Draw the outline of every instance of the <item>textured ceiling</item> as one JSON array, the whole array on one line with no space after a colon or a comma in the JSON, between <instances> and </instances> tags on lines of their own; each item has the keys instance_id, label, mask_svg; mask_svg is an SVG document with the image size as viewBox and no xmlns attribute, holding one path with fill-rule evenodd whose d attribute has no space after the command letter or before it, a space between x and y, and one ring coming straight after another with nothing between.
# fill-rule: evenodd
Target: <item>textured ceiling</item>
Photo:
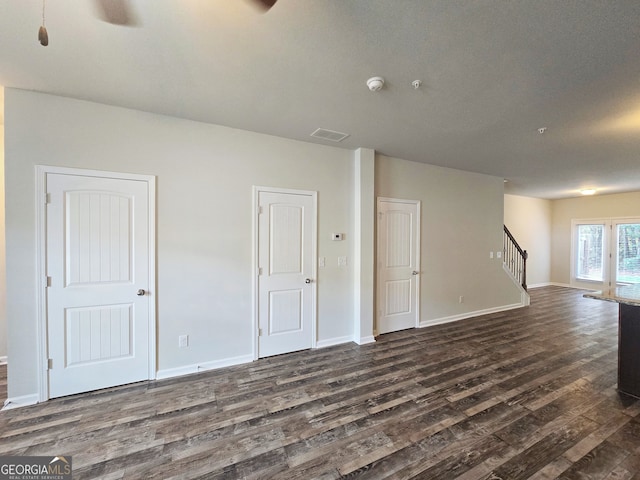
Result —
<instances>
[{"instance_id":1,"label":"textured ceiling","mask_svg":"<svg viewBox=\"0 0 640 480\"><path fill-rule=\"evenodd\" d=\"M369 147L389 156L504 177L508 193L550 198L573 196L583 187L596 187L601 193L640 190L640 3L636 0L349 0L281 0L264 15L247 0L129 0L138 23L135 27L116 26L99 21L92 2L47 2L47 25L51 45L45 48L36 42L42 4L36 0L0 0L0 84L224 125L311 142L332 144L308 136L319 127L351 134L340 146L346 148ZM374 94L366 88L365 81L376 74L387 79L384 89ZM415 78L424 82L418 91L410 85ZM543 135L538 134L539 127L548 127Z\"/></svg>"}]
</instances>

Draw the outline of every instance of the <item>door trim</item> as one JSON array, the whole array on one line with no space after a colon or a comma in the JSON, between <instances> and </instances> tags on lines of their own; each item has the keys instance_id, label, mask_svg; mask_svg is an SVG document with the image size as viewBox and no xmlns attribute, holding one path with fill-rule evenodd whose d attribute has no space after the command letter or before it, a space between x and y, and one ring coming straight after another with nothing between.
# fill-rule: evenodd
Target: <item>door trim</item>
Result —
<instances>
[{"instance_id":1,"label":"door trim","mask_svg":"<svg viewBox=\"0 0 640 480\"><path fill-rule=\"evenodd\" d=\"M636 216L627 216L623 217L603 217L571 220L570 271L570 286L578 288L582 288L594 290L599 290L616 287L618 284L615 279L617 272L616 254L618 253L617 248L617 232L613 230L613 227L624 223L633 224L640 223L640 217ZM580 225L601 225L604 227L603 238L603 268L602 281L579 278L576 275L576 258L578 251L578 246L577 227Z\"/></svg>"},{"instance_id":2,"label":"door trim","mask_svg":"<svg viewBox=\"0 0 640 480\"><path fill-rule=\"evenodd\" d=\"M313 260L311 265L313 282L311 288L311 301L312 305L311 310L311 329L312 333L311 348L317 348L317 220L318 216L317 199L317 192L313 191L290 189L273 187L259 186L254 185L252 189L252 282L252 306L253 324L252 347L253 361L258 360L259 356L258 348L259 328L259 304L258 299L259 277L258 252L259 246L258 242L259 222L259 196L260 192L273 193L307 195L312 197L313 209L312 215L311 254Z\"/></svg>"},{"instance_id":3,"label":"door trim","mask_svg":"<svg viewBox=\"0 0 640 480\"><path fill-rule=\"evenodd\" d=\"M152 175L144 175L41 165L35 165L36 187L36 244L37 330L38 360L37 366L38 402L49 401L48 361L48 330L47 325L46 246L46 174L59 174L92 177L120 179L146 182L148 187L149 251L149 273L148 284L153 290L150 294L154 297L149 303L149 326L148 379L156 379L156 352L157 348L156 327L157 288L156 279L156 177Z\"/></svg>"},{"instance_id":4,"label":"door trim","mask_svg":"<svg viewBox=\"0 0 640 480\"><path fill-rule=\"evenodd\" d=\"M380 233L378 220L380 211L380 205L382 202L416 205L416 263L419 273L416 277L416 322L414 328L420 328L421 310L421 299L420 301L422 271L421 262L421 200L415 200L401 199L386 197L377 197L376 202L376 240L375 263L376 267L375 272L375 278L376 284L375 288L376 296L375 315L374 336L379 335L378 327L380 320L380 315L381 299L379 269L380 261L379 256Z\"/></svg>"}]
</instances>

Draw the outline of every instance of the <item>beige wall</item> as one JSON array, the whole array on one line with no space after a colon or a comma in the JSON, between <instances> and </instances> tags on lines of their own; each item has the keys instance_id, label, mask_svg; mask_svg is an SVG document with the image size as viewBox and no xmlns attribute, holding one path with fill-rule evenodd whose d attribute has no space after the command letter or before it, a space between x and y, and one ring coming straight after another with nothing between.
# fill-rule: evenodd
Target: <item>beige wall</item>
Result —
<instances>
[{"instance_id":1,"label":"beige wall","mask_svg":"<svg viewBox=\"0 0 640 480\"><path fill-rule=\"evenodd\" d=\"M36 354L35 201L34 165L41 164L157 175L158 369L165 370L252 354L252 185L271 186L318 191L318 254L327 258L327 266L318 272L318 340L323 341L353 335L352 279L349 268L338 268L337 256L349 254L348 242L331 242L330 232L345 232L350 239L352 151L293 141L222 127L41 94L6 89L6 157L7 195L13 198L7 209L7 240L9 371L9 397L29 395L36 391ZM179 349L177 339L182 333L190 335L190 347Z\"/></svg>"},{"instance_id":2,"label":"beige wall","mask_svg":"<svg viewBox=\"0 0 640 480\"><path fill-rule=\"evenodd\" d=\"M504 272L501 259L490 259L489 252L502 251L503 219L503 180L499 178L438 167L378 155L376 159L376 196L421 201L421 322L427 322L471 312L477 312L497 306L520 303L520 292ZM464 303L460 305L458 298L464 296Z\"/></svg>"},{"instance_id":3,"label":"beige wall","mask_svg":"<svg viewBox=\"0 0 640 480\"><path fill-rule=\"evenodd\" d=\"M547 284L551 281L550 269L551 261L551 235L552 201L543 199L511 195L504 195L504 223L517 240L521 247L528 252L529 256L527 263L527 284L531 287Z\"/></svg>"},{"instance_id":4,"label":"beige wall","mask_svg":"<svg viewBox=\"0 0 640 480\"><path fill-rule=\"evenodd\" d=\"M4 169L4 126L0 121L0 357L7 357L7 332L6 309L6 266L5 243L5 192ZM1 102L0 103L0 109L4 108Z\"/></svg>"},{"instance_id":5,"label":"beige wall","mask_svg":"<svg viewBox=\"0 0 640 480\"><path fill-rule=\"evenodd\" d=\"M551 232L551 243L552 247L551 262L551 278L553 282L564 284L571 284L571 275L570 271L571 261L571 219L587 219L625 217L640 217L640 192L629 193L573 198L553 201ZM587 287L591 285L581 285Z\"/></svg>"},{"instance_id":6,"label":"beige wall","mask_svg":"<svg viewBox=\"0 0 640 480\"><path fill-rule=\"evenodd\" d=\"M356 182L353 151L269 136L234 129L9 88L6 92L6 195L12 199L6 211L7 279L7 312L10 398L37 394L37 346L35 240L35 191L34 166L39 164L155 175L157 179L157 367L163 371L177 371L186 366L223 361L252 353L252 186L259 185L318 191L318 255L326 258L326 267L318 269L318 339L322 344L353 339L355 298L353 261L346 267L337 267L337 256L362 254L366 238L356 245L354 186ZM425 273L421 292L423 319L428 320L511 306L520 301L518 291L502 269L500 260L489 260L489 252L502 249L503 184L501 179L379 156L375 161L376 195L422 200L422 269ZM374 191L373 169L367 169L359 194ZM189 334L190 347L178 349L178 335ZM346 242L331 242L330 232L345 232ZM371 231L372 218L363 219L359 232ZM372 288L367 270L359 285ZM458 296L465 295L465 304L458 304ZM365 339L371 332L359 332Z\"/></svg>"}]
</instances>

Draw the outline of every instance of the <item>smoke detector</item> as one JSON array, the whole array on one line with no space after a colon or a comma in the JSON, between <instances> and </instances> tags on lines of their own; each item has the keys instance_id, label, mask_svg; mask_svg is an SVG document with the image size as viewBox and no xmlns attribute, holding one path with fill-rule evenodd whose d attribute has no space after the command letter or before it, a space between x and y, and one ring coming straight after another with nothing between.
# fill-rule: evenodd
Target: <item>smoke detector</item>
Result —
<instances>
[{"instance_id":1,"label":"smoke detector","mask_svg":"<svg viewBox=\"0 0 640 480\"><path fill-rule=\"evenodd\" d=\"M366 84L370 91L376 92L380 90L381 90L384 85L385 80L381 77L377 76L371 78L367 80Z\"/></svg>"}]
</instances>

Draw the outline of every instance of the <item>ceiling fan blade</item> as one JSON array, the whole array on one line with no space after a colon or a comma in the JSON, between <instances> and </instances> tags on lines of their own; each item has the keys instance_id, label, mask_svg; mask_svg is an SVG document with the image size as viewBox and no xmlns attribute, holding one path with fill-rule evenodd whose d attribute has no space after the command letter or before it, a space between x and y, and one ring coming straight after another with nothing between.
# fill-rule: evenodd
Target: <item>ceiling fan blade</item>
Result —
<instances>
[{"instance_id":1,"label":"ceiling fan blade","mask_svg":"<svg viewBox=\"0 0 640 480\"><path fill-rule=\"evenodd\" d=\"M133 26L137 24L129 4L128 0L95 0L100 18L104 21L111 24L127 26Z\"/></svg>"},{"instance_id":2,"label":"ceiling fan blade","mask_svg":"<svg viewBox=\"0 0 640 480\"><path fill-rule=\"evenodd\" d=\"M277 0L255 0L257 4L263 8L266 11L273 7Z\"/></svg>"}]
</instances>

